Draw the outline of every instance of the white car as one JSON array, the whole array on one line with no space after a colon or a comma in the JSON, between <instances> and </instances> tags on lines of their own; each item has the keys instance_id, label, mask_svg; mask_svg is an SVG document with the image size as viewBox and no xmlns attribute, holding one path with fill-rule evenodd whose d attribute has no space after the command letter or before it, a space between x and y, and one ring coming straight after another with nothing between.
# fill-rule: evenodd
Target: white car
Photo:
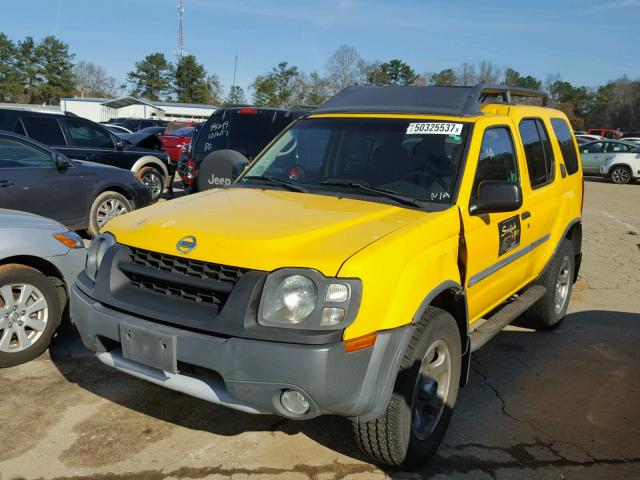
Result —
<instances>
[{"instance_id":1,"label":"white car","mask_svg":"<svg viewBox=\"0 0 640 480\"><path fill-rule=\"evenodd\" d=\"M610 178L614 183L625 184L635 179L640 178L640 145L630 142L615 140L603 140L581 145L580 148L584 175L595 175Z\"/></svg>"},{"instance_id":2,"label":"white car","mask_svg":"<svg viewBox=\"0 0 640 480\"><path fill-rule=\"evenodd\" d=\"M631 142L640 144L640 137L626 137L620 140L626 141L630 141Z\"/></svg>"},{"instance_id":3,"label":"white car","mask_svg":"<svg viewBox=\"0 0 640 480\"><path fill-rule=\"evenodd\" d=\"M600 140L604 139L604 138L598 135L586 134L576 134L575 137L578 143L581 144L585 144L589 142Z\"/></svg>"}]
</instances>

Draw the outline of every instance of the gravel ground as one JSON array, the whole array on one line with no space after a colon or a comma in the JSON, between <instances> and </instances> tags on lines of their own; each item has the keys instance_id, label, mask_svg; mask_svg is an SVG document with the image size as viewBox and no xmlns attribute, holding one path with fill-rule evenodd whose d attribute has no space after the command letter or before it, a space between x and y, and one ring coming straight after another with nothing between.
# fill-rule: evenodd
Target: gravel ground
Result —
<instances>
[{"instance_id":1,"label":"gravel ground","mask_svg":"<svg viewBox=\"0 0 640 480\"><path fill-rule=\"evenodd\" d=\"M341 418L323 417L307 422L294 422L271 416L253 416L222 408L148 384L102 366L85 352L71 328L61 331L49 352L29 364L0 371L0 479L52 479L89 478L97 480L162 479L260 479L269 478L321 480L394 478L501 479L640 479L640 328L640 185L617 186L595 180L587 181L584 221L584 260L580 278L575 287L569 314L560 327L553 332L538 332L511 326L474 355L469 385L462 390L449 432L438 453L423 472L382 471L371 464L353 447L349 425Z\"/></svg>"}]
</instances>

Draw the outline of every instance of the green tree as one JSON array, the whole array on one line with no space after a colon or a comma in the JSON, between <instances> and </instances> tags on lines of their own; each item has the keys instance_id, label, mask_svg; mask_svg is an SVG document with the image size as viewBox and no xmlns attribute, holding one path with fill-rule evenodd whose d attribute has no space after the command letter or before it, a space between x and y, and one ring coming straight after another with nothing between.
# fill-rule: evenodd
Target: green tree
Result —
<instances>
[{"instance_id":1,"label":"green tree","mask_svg":"<svg viewBox=\"0 0 640 480\"><path fill-rule=\"evenodd\" d=\"M510 86L538 90L542 87L542 82L534 77L530 75L523 77L520 73L513 69L507 68L504 75L504 84Z\"/></svg>"},{"instance_id":2,"label":"green tree","mask_svg":"<svg viewBox=\"0 0 640 480\"><path fill-rule=\"evenodd\" d=\"M456 73L453 69L446 69L431 75L431 84L437 86L449 86L456 85L458 80Z\"/></svg>"},{"instance_id":3,"label":"green tree","mask_svg":"<svg viewBox=\"0 0 640 480\"><path fill-rule=\"evenodd\" d=\"M41 80L36 90L38 103L43 102L50 104L58 104L60 97L73 95L75 84L75 80L72 69L73 67L72 60L74 55L69 52L69 46L65 43L53 36L46 36L37 46L35 51L38 67L39 76Z\"/></svg>"},{"instance_id":4,"label":"green tree","mask_svg":"<svg viewBox=\"0 0 640 480\"><path fill-rule=\"evenodd\" d=\"M240 105L246 103L246 99L244 90L240 86L234 85L230 89L224 103L226 105Z\"/></svg>"},{"instance_id":5,"label":"green tree","mask_svg":"<svg viewBox=\"0 0 640 480\"><path fill-rule=\"evenodd\" d=\"M16 63L17 47L4 33L0 33L0 101L5 102L17 101L22 91L21 82L20 78L16 69Z\"/></svg>"},{"instance_id":6,"label":"green tree","mask_svg":"<svg viewBox=\"0 0 640 480\"><path fill-rule=\"evenodd\" d=\"M254 101L256 105L263 106L273 106L282 107L291 105L292 101L298 96L299 90L299 85L297 81L298 73L297 67L288 65L288 62L280 62L277 67L274 67L271 72L257 77L251 86L254 91Z\"/></svg>"},{"instance_id":7,"label":"green tree","mask_svg":"<svg viewBox=\"0 0 640 480\"><path fill-rule=\"evenodd\" d=\"M195 56L191 55L185 55L179 62L175 70L175 88L177 101L189 103L207 103L211 101L212 95L211 86L208 80L206 70L203 65L197 63Z\"/></svg>"},{"instance_id":8,"label":"green tree","mask_svg":"<svg viewBox=\"0 0 640 480\"><path fill-rule=\"evenodd\" d=\"M414 84L418 76L410 66L404 62L398 59L393 59L388 62L380 64L375 68L369 71L367 75L367 83L371 85L409 86Z\"/></svg>"},{"instance_id":9,"label":"green tree","mask_svg":"<svg viewBox=\"0 0 640 480\"><path fill-rule=\"evenodd\" d=\"M165 57L163 53L154 53L147 56L141 61L135 63L135 69L127 74L128 81L133 84L132 95L139 96L152 100L158 100L162 97L168 95L172 89L175 68Z\"/></svg>"},{"instance_id":10,"label":"green tree","mask_svg":"<svg viewBox=\"0 0 640 480\"><path fill-rule=\"evenodd\" d=\"M36 43L33 37L27 36L24 40L19 42L17 46L15 65L16 71L21 87L21 92L20 97L15 100L27 103L34 103L37 99L37 88L40 82L39 71L40 70L36 53Z\"/></svg>"},{"instance_id":11,"label":"green tree","mask_svg":"<svg viewBox=\"0 0 640 480\"><path fill-rule=\"evenodd\" d=\"M550 95L552 100L556 103L569 103L573 105L576 117L581 118L587 115L591 109L593 101L593 95L591 95L587 88L583 86L579 87L574 87L571 83L564 81L558 80L550 85Z\"/></svg>"}]
</instances>

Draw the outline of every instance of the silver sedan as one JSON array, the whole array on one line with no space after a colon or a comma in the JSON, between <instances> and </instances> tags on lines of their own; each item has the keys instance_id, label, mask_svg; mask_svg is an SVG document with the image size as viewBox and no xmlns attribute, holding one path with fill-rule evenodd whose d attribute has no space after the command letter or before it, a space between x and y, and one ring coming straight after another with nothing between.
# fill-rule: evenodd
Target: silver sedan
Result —
<instances>
[{"instance_id":1,"label":"silver sedan","mask_svg":"<svg viewBox=\"0 0 640 480\"><path fill-rule=\"evenodd\" d=\"M37 357L47 348L62 318L66 306L68 289L84 266L86 254L82 238L54 220L19 211L0 209L0 367L14 366Z\"/></svg>"}]
</instances>

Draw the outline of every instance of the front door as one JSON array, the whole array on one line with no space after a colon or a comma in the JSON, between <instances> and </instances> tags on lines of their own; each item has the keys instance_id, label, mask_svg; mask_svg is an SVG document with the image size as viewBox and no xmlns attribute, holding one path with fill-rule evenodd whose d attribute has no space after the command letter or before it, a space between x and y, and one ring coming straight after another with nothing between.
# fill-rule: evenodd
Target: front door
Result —
<instances>
[{"instance_id":1,"label":"front door","mask_svg":"<svg viewBox=\"0 0 640 480\"><path fill-rule=\"evenodd\" d=\"M460 211L463 227L463 235L462 260L465 266L465 280L470 322L473 323L521 288L526 278L528 263L523 247L529 240L527 232L523 231L521 214L524 208L511 212L483 214L471 214L468 207L475 202L478 187L481 182L489 180L505 181L520 184L520 169L513 138L513 125L490 126L482 131L481 122L478 122L467 162L467 172L460 192L461 196L469 195L468 205L459 199Z\"/></svg>"},{"instance_id":2,"label":"front door","mask_svg":"<svg viewBox=\"0 0 640 480\"><path fill-rule=\"evenodd\" d=\"M604 142L593 142L580 147L583 169L583 173L587 175L599 175L599 166L605 161Z\"/></svg>"}]
</instances>

